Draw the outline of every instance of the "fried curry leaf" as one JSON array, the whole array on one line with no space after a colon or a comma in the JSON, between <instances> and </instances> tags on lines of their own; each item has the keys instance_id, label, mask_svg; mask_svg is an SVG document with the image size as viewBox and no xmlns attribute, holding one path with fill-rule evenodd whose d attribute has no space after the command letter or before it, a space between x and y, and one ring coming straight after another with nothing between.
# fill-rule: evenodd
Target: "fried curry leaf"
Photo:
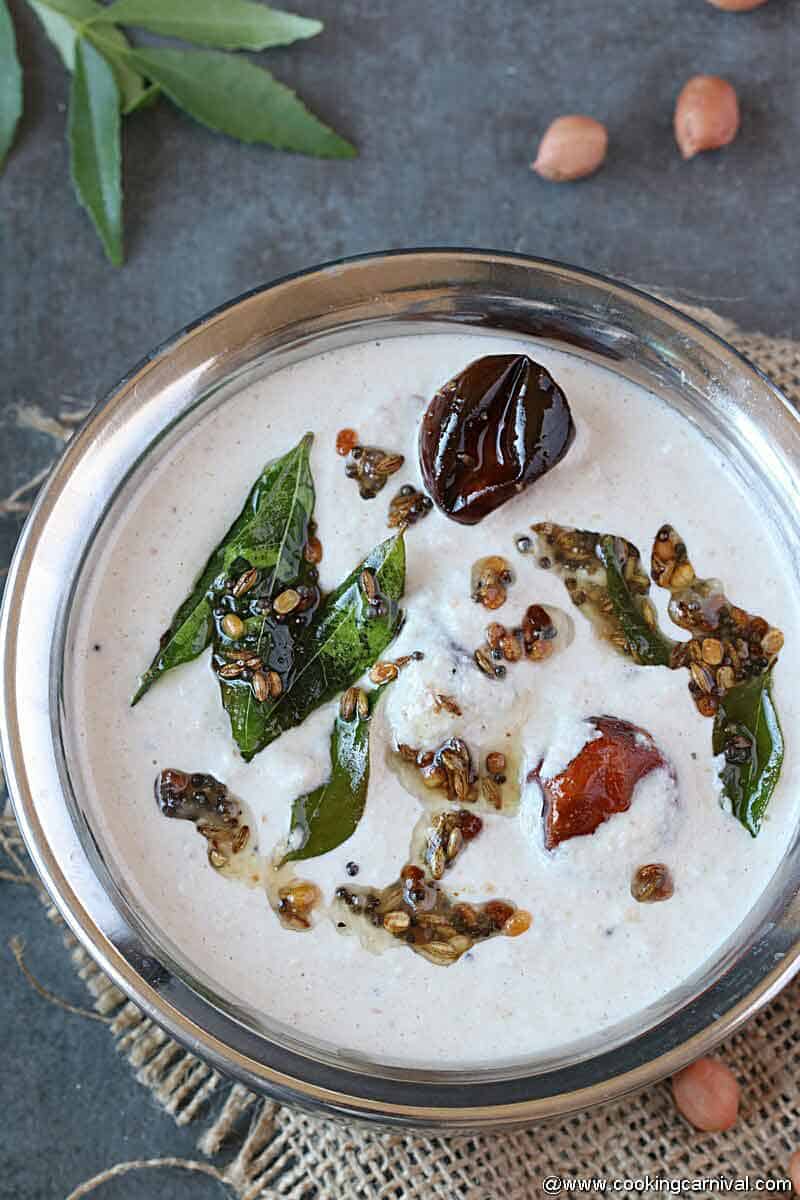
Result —
<instances>
[{"instance_id":1,"label":"fried curry leaf","mask_svg":"<svg viewBox=\"0 0 800 1200\"><path fill-rule=\"evenodd\" d=\"M250 683L243 679L221 680L223 703L229 715L232 733L246 762L285 731L302 723L311 712L354 683L380 656L401 627L402 613L398 606L405 584L405 549L402 534L377 546L334 592L325 597L311 622L292 649L291 661L284 664L281 695L257 702ZM365 576L374 582L374 594L370 597L364 587Z\"/></svg>"},{"instance_id":2,"label":"fried curry leaf","mask_svg":"<svg viewBox=\"0 0 800 1200\"><path fill-rule=\"evenodd\" d=\"M269 574L275 583L287 581L296 575L305 537L298 541L297 530L306 529L313 512L314 489L309 460L313 436L307 433L294 449L267 465L251 491L243 509L209 559L189 595L176 612L152 663L140 680L131 704L136 704L150 687L163 673L198 656L211 642L214 632L213 607L215 593L223 586L228 569L239 559Z\"/></svg>"},{"instance_id":3,"label":"fried curry leaf","mask_svg":"<svg viewBox=\"0 0 800 1200\"><path fill-rule=\"evenodd\" d=\"M720 772L724 796L730 801L733 813L754 838L759 832L764 814L779 779L784 755L784 741L771 690L772 674L771 670L735 686L722 697L713 730L713 750L715 755L724 754L725 764Z\"/></svg>"},{"instance_id":4,"label":"fried curry leaf","mask_svg":"<svg viewBox=\"0 0 800 1200\"><path fill-rule=\"evenodd\" d=\"M670 666L675 643L659 629L653 606L645 597L646 593L632 586L625 574L626 551L622 546L623 539L604 534L599 540L596 552L606 571L606 590L613 609L613 615L625 640L625 650L639 665L655 665Z\"/></svg>"},{"instance_id":5,"label":"fried curry leaf","mask_svg":"<svg viewBox=\"0 0 800 1200\"><path fill-rule=\"evenodd\" d=\"M338 712L331 737L331 775L325 783L311 792L297 798L292 807L290 826L295 848L285 855L283 862L313 858L331 851L349 839L355 831L365 809L370 770L369 753L370 719L383 687L367 693L369 711L366 716L360 716L357 705L349 720Z\"/></svg>"},{"instance_id":6,"label":"fried curry leaf","mask_svg":"<svg viewBox=\"0 0 800 1200\"><path fill-rule=\"evenodd\" d=\"M638 548L622 537L545 523L532 526L536 539L536 552L541 565L549 565L562 579L573 602L593 624L598 634L638 664L670 666L675 643L660 631L655 608L649 598L650 580L642 568Z\"/></svg>"}]
</instances>

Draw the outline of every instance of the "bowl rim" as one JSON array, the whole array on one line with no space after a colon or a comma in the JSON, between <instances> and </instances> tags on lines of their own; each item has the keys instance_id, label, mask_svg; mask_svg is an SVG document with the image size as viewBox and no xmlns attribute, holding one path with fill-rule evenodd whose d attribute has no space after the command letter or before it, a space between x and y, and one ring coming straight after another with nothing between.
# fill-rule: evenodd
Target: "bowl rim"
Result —
<instances>
[{"instance_id":1,"label":"bowl rim","mask_svg":"<svg viewBox=\"0 0 800 1200\"><path fill-rule=\"evenodd\" d=\"M471 1129L525 1124L541 1117L562 1114L617 1098L676 1071L717 1044L774 997L800 968L800 940L739 1001L686 1040L617 1074L556 1095L529 1095L502 1103L485 1102L480 1093L494 1095L494 1087L473 1086L474 1102L460 1085L450 1089L455 1104L421 1080L418 1101L394 1100L354 1086L353 1070L336 1066L314 1077L295 1068L311 1061L299 1055L274 1056L273 1065L232 1047L226 1037L237 1023L230 1018L203 1023L196 1018L219 1012L199 995L191 1017L176 1002L190 992L183 984L168 994L158 970L145 972L142 963L152 951L128 929L116 941L98 926L62 866L42 821L28 779L20 742L20 700L16 684L17 633L13 617L20 605L37 544L62 485L113 404L134 391L142 373L172 357L178 348L255 299L302 280L311 288L315 280L369 265L376 267L400 259L419 259L421 280L425 261L457 258L560 273L578 283L600 285L658 316L694 340L709 343L742 374L754 377L799 428L796 410L766 375L717 333L657 296L604 275L552 260L507 252L455 247L422 247L349 256L289 274L246 291L184 326L139 360L99 402L52 469L27 518L9 568L0 620L0 743L12 805L29 854L52 899L79 941L124 993L180 1043L212 1063L213 1067L277 1098L352 1117L372 1118L390 1124ZM439 1101L426 1102L426 1090Z\"/></svg>"}]
</instances>

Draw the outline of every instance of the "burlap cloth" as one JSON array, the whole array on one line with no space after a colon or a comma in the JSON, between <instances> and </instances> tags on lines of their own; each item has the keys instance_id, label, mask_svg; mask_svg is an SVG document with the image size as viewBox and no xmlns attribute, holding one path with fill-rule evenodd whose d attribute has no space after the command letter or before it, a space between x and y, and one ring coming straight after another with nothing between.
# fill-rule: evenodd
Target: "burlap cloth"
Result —
<instances>
[{"instance_id":1,"label":"burlap cloth","mask_svg":"<svg viewBox=\"0 0 800 1200\"><path fill-rule=\"evenodd\" d=\"M785 1180L789 1156L800 1144L800 977L719 1051L743 1086L741 1118L733 1129L723 1134L698 1134L677 1114L666 1083L602 1108L542 1124L528 1131L467 1137L434 1137L374 1132L315 1117L263 1100L227 1080L174 1043L110 982L67 932L64 938L79 974L89 990L96 1012L107 1018L117 1050L126 1056L136 1076L180 1126L196 1122L201 1159L118 1164L72 1192L69 1200L89 1194L102 1180L133 1169L162 1165L197 1171L217 1179L239 1200L363 1200L378 1198L397 1200L521 1200L542 1194L542 1180L549 1176L636 1181L749 1177L751 1194L757 1194L755 1180ZM745 333L706 309L687 311L725 335L800 405L800 342ZM1 875L28 872L17 832L8 814L0 826L0 846L10 865ZM157 1194L144 1180L142 1195ZM44 895L51 919L60 921Z\"/></svg>"}]
</instances>

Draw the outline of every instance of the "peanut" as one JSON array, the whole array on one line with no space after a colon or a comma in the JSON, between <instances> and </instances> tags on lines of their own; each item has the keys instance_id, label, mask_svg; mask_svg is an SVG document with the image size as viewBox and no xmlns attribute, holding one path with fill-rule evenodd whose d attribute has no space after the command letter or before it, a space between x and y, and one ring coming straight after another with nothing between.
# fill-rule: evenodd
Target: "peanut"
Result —
<instances>
[{"instance_id":1,"label":"peanut","mask_svg":"<svg viewBox=\"0 0 800 1200\"><path fill-rule=\"evenodd\" d=\"M793 1186L795 1193L800 1194L800 1151L795 1151L790 1157L788 1169L789 1177Z\"/></svg>"},{"instance_id":2,"label":"peanut","mask_svg":"<svg viewBox=\"0 0 800 1200\"><path fill-rule=\"evenodd\" d=\"M608 146L608 134L604 125L591 117L574 114L559 117L552 122L542 138L532 169L545 179L556 182L576 180L588 176L598 170L605 160Z\"/></svg>"},{"instance_id":3,"label":"peanut","mask_svg":"<svg viewBox=\"0 0 800 1200\"><path fill-rule=\"evenodd\" d=\"M721 10L735 12L740 12L749 11L761 6L767 1L765 0L708 0L712 5Z\"/></svg>"},{"instance_id":4,"label":"peanut","mask_svg":"<svg viewBox=\"0 0 800 1200\"><path fill-rule=\"evenodd\" d=\"M701 1058L675 1075L672 1080L673 1095L677 1107L686 1119L697 1129L708 1132L726 1130L734 1125L738 1115L740 1090L738 1082L729 1068L716 1058Z\"/></svg>"},{"instance_id":5,"label":"peanut","mask_svg":"<svg viewBox=\"0 0 800 1200\"><path fill-rule=\"evenodd\" d=\"M684 158L688 160L700 152L721 148L733 141L739 130L740 119L737 95L731 84L719 77L699 75L689 80L679 94L674 115L674 130L677 143Z\"/></svg>"}]
</instances>

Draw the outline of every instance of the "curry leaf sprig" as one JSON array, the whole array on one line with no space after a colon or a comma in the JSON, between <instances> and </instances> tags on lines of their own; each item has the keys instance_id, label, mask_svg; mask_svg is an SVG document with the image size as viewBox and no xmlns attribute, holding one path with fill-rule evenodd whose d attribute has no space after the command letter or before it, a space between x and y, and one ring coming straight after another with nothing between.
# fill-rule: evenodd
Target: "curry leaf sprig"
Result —
<instances>
[{"instance_id":1,"label":"curry leaf sprig","mask_svg":"<svg viewBox=\"0 0 800 1200\"><path fill-rule=\"evenodd\" d=\"M159 649L140 679L131 703L135 705L165 673L196 658L211 645L211 661L235 742L246 762L286 731L301 724L316 708L343 692L331 739L331 774L323 785L295 800L292 810L292 842L283 860L313 857L335 848L352 835L365 810L369 773L369 720L385 684L367 693L352 685L374 664L399 630L404 616L399 606L405 584L405 548L402 533L376 546L332 593L320 593L316 565L322 548L314 535L315 488L309 459L313 437L309 432L293 449L264 466L242 509L206 563L161 638Z\"/></svg>"},{"instance_id":2,"label":"curry leaf sprig","mask_svg":"<svg viewBox=\"0 0 800 1200\"><path fill-rule=\"evenodd\" d=\"M404 615L398 606L405 587L405 548L402 533L376 546L333 592L321 596L308 552L313 519L314 489L309 460L312 437L309 433L288 453L268 464L251 490L244 507L211 556L164 633L157 653L140 679L132 701L135 705L164 673L197 657L213 642L212 663L236 744L246 762L287 730L302 723L312 711L355 683L376 661L398 632Z\"/></svg>"},{"instance_id":3,"label":"curry leaf sprig","mask_svg":"<svg viewBox=\"0 0 800 1200\"><path fill-rule=\"evenodd\" d=\"M109 260L117 266L123 262L121 119L157 101L161 95L208 128L248 143L267 143L275 148L321 157L348 158L357 153L352 145L314 115L293 92L264 69L229 51L259 51L313 37L321 31L322 23L247 0L116 0L106 7L93 0L27 0L73 77L69 100L68 129L71 176L78 199L91 217ZM13 27L5 0L0 0L0 167L12 145L23 105L22 78ZM120 26L179 39L205 49L131 45Z\"/></svg>"}]
</instances>

